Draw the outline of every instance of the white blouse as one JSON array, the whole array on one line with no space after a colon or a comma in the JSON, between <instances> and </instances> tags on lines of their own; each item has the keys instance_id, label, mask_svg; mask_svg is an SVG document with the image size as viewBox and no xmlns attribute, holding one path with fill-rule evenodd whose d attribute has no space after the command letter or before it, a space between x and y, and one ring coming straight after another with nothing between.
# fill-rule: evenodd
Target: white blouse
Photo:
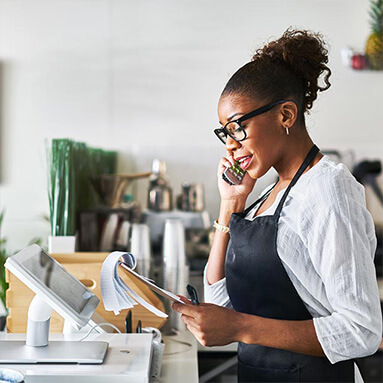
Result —
<instances>
[{"instance_id":1,"label":"white blouse","mask_svg":"<svg viewBox=\"0 0 383 383\"><path fill-rule=\"evenodd\" d=\"M382 338L382 318L378 288L373 260L376 248L376 238L373 220L366 208L364 188L355 179L346 166L334 162L325 155L320 161L300 177L295 186L291 189L282 209L278 225L277 250L288 275L305 305L312 316L317 336L324 351L331 363L367 356L375 352ZM223 306L230 307L225 278L211 285L207 283L205 267L204 283L205 291L205 301ZM258 216L273 215L286 189L279 192L273 205ZM247 214L246 219L253 220L257 205ZM356 368L356 381L362 381Z\"/></svg>"}]
</instances>

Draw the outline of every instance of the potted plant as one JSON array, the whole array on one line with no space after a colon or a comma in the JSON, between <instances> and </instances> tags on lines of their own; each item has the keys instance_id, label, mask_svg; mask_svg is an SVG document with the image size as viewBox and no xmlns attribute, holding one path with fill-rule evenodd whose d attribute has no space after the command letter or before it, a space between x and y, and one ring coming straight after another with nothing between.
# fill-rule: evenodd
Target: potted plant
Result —
<instances>
[{"instance_id":1,"label":"potted plant","mask_svg":"<svg viewBox=\"0 0 383 383\"><path fill-rule=\"evenodd\" d=\"M98 198L90 182L91 178L97 175L104 174L111 174L115 173L117 161L117 152L113 151L106 151L99 149L90 148L84 143L74 141L70 139L53 139L47 149L48 171L48 189L50 213L51 231L51 235L48 240L49 253L71 253L75 251L76 228L76 217L79 210L91 208L98 204Z\"/></svg>"},{"instance_id":2,"label":"potted plant","mask_svg":"<svg viewBox=\"0 0 383 383\"><path fill-rule=\"evenodd\" d=\"M55 139L51 141L51 146L47 148L48 172L48 192L50 212L51 231L51 235L48 240L48 244L49 252L62 253L73 253L75 250L75 198L74 189L75 185L74 180L73 141L66 139Z\"/></svg>"}]
</instances>

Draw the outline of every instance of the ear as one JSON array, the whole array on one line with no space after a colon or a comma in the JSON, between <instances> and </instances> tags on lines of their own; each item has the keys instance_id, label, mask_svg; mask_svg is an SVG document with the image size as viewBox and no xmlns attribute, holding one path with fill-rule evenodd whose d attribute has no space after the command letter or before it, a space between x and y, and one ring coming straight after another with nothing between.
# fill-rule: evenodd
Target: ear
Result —
<instances>
[{"instance_id":1,"label":"ear","mask_svg":"<svg viewBox=\"0 0 383 383\"><path fill-rule=\"evenodd\" d=\"M281 105L279 117L281 126L291 128L295 123L297 119L298 115L298 109L296 104L292 101L289 101Z\"/></svg>"}]
</instances>

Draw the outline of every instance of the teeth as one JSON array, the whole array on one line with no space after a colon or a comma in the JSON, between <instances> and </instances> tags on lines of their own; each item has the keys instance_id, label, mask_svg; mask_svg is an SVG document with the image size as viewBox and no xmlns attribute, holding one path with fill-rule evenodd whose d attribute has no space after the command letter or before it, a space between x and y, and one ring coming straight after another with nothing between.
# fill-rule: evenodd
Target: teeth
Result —
<instances>
[{"instance_id":1,"label":"teeth","mask_svg":"<svg viewBox=\"0 0 383 383\"><path fill-rule=\"evenodd\" d=\"M248 156L241 158L239 161L240 163L249 158L250 157L252 156Z\"/></svg>"}]
</instances>

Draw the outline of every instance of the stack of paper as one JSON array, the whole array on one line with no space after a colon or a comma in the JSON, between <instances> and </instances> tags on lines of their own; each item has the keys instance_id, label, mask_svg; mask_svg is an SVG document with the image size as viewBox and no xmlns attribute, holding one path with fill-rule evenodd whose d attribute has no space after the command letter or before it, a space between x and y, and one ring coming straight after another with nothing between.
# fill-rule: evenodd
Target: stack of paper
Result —
<instances>
[{"instance_id":1,"label":"stack of paper","mask_svg":"<svg viewBox=\"0 0 383 383\"><path fill-rule=\"evenodd\" d=\"M131 270L134 275L138 275L133 272L137 263L135 257L130 253L116 251L111 253L105 260L102 267L100 279L102 296L105 310L112 311L117 315L119 314L121 310L128 309L139 303L147 309L156 315L165 318L169 316L167 314L159 310L141 297L126 284L118 275L118 268L120 263L127 269ZM176 295L174 301L179 299ZM141 280L146 278L139 276Z\"/></svg>"}]
</instances>

